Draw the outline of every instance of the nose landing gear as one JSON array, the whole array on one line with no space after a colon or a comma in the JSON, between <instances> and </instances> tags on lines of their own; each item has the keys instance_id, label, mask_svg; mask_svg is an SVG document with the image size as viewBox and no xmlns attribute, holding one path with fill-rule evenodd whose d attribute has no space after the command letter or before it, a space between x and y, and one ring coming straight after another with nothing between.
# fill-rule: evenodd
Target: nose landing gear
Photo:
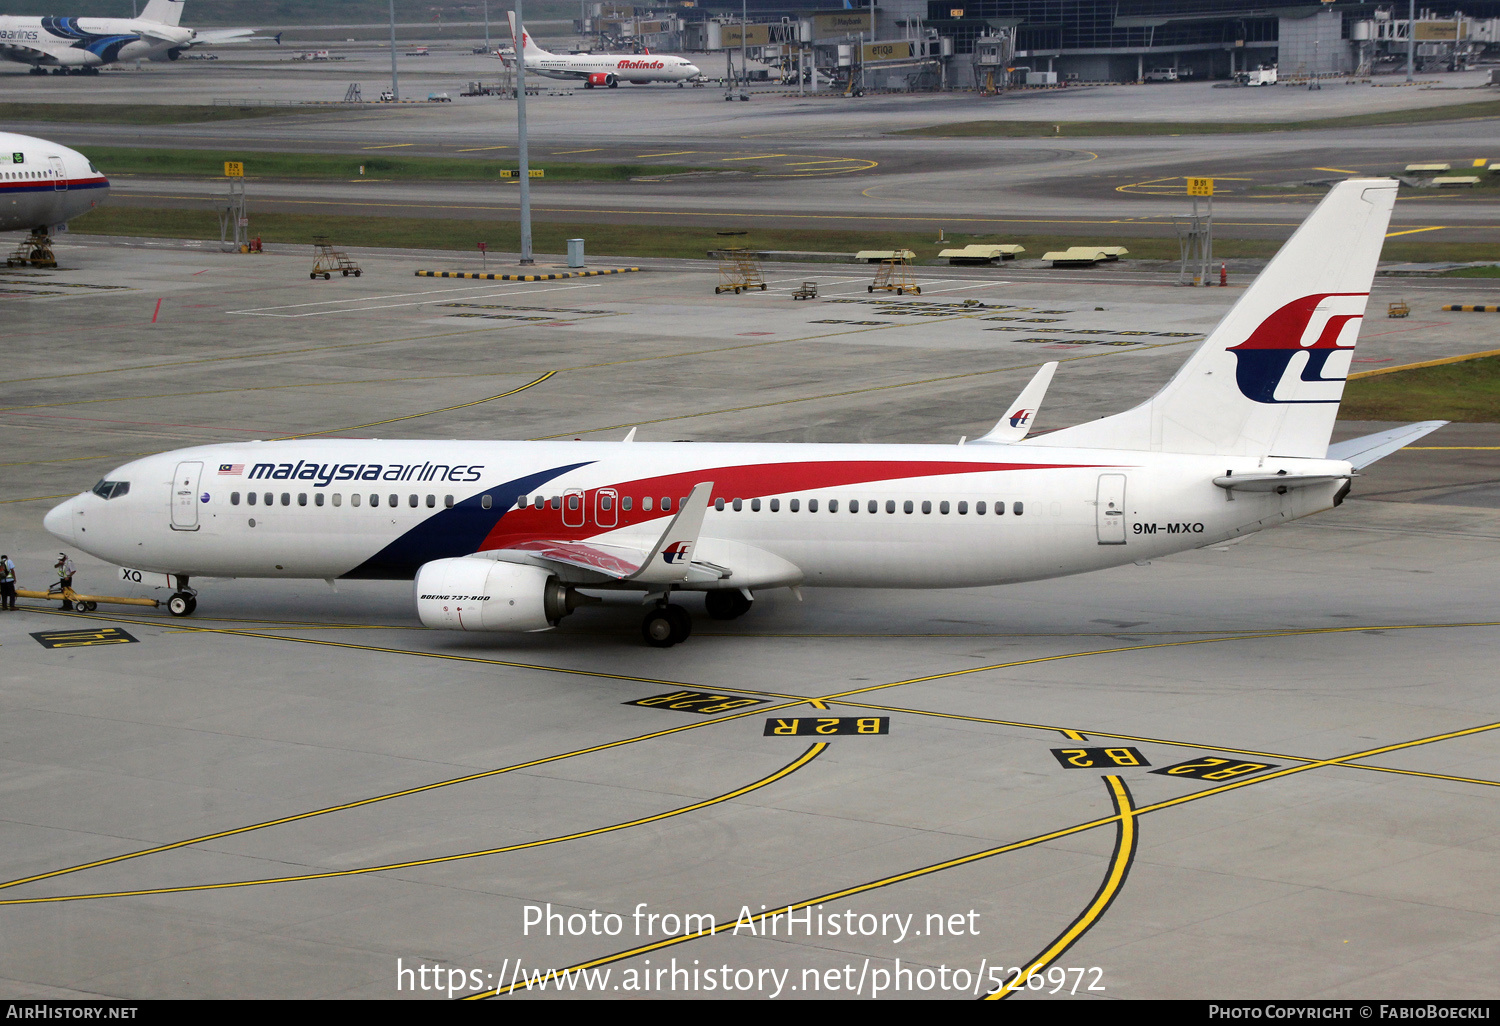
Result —
<instances>
[{"instance_id":1,"label":"nose landing gear","mask_svg":"<svg viewBox=\"0 0 1500 1026\"><path fill-rule=\"evenodd\" d=\"M192 615L196 608L196 590L189 587L189 577L185 575L175 575L178 589L166 602L168 612L175 617L184 617Z\"/></svg>"}]
</instances>

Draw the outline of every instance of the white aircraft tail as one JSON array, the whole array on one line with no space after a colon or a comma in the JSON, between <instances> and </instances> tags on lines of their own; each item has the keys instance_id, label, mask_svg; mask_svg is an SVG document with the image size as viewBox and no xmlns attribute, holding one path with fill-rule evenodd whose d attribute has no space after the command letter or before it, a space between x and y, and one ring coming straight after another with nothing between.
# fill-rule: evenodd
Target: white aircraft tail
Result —
<instances>
[{"instance_id":1,"label":"white aircraft tail","mask_svg":"<svg viewBox=\"0 0 1500 1026\"><path fill-rule=\"evenodd\" d=\"M1352 179L1334 187L1173 378L1152 399L1126 412L1024 441L1029 445L1142 450L1199 454L1324 458L1399 184L1394 179Z\"/></svg>"},{"instance_id":2,"label":"white aircraft tail","mask_svg":"<svg viewBox=\"0 0 1500 1026\"><path fill-rule=\"evenodd\" d=\"M525 30L523 25L521 33L522 40L517 43L516 51L526 57L537 56L551 56L550 52L543 49L535 42L529 31ZM513 40L516 41L517 29L514 11L510 11L508 17Z\"/></svg>"},{"instance_id":3,"label":"white aircraft tail","mask_svg":"<svg viewBox=\"0 0 1500 1026\"><path fill-rule=\"evenodd\" d=\"M150 0L139 16L140 20L156 22L170 26L179 26L186 0Z\"/></svg>"}]
</instances>

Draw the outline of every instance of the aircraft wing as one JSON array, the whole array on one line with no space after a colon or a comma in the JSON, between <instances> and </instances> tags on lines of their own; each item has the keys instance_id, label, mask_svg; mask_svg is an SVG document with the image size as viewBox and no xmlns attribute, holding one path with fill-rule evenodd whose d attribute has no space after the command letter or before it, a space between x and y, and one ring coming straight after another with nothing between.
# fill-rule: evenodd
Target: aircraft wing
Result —
<instances>
[{"instance_id":1,"label":"aircraft wing","mask_svg":"<svg viewBox=\"0 0 1500 1026\"><path fill-rule=\"evenodd\" d=\"M646 583L677 583L715 581L730 576L730 570L715 564L692 560L691 555L698 542L707 505L712 492L712 481L697 484L655 543L649 547L615 543L540 540L528 542L489 554L501 560L547 566L567 580L586 584L588 580L575 580L579 570L613 580Z\"/></svg>"},{"instance_id":2,"label":"aircraft wing","mask_svg":"<svg viewBox=\"0 0 1500 1026\"><path fill-rule=\"evenodd\" d=\"M259 30L248 28L222 29L196 30L195 38L187 45L192 46L211 45L232 42L242 42L254 39L275 39L279 46L280 40L280 34L273 37L261 37L254 34Z\"/></svg>"},{"instance_id":3,"label":"aircraft wing","mask_svg":"<svg viewBox=\"0 0 1500 1026\"><path fill-rule=\"evenodd\" d=\"M11 61L33 65L44 64L58 64L57 59L55 55L43 49L23 45L13 42L0 43L0 57Z\"/></svg>"}]
</instances>

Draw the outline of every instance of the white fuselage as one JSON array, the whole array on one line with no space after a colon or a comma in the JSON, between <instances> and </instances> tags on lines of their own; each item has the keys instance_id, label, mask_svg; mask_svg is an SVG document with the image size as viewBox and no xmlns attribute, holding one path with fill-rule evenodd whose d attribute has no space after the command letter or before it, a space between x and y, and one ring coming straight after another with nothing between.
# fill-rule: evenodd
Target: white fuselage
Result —
<instances>
[{"instance_id":1,"label":"white fuselage","mask_svg":"<svg viewBox=\"0 0 1500 1026\"><path fill-rule=\"evenodd\" d=\"M81 153L46 140L22 135L0 132L0 231L27 230L60 224L93 208L107 196L110 182Z\"/></svg>"},{"instance_id":2,"label":"white fuselage","mask_svg":"<svg viewBox=\"0 0 1500 1026\"><path fill-rule=\"evenodd\" d=\"M47 514L46 528L64 541L114 564L167 574L275 578L409 578L431 560L527 549L543 543L651 546L696 483L715 482L694 558L732 571L722 584L749 589L792 585L915 588L970 587L1063 576L1191 549L1272 526L1334 506L1341 481L1288 491L1229 494L1212 481L1227 472L1349 475L1344 461L1187 455L1010 445L859 445L346 440L238 443L197 447L136 460Z\"/></svg>"},{"instance_id":3,"label":"white fuselage","mask_svg":"<svg viewBox=\"0 0 1500 1026\"><path fill-rule=\"evenodd\" d=\"M577 54L527 53L525 71L557 79L593 81L605 85L610 80L629 83L684 82L700 74L699 68L686 59L678 56L649 54Z\"/></svg>"},{"instance_id":4,"label":"white fuselage","mask_svg":"<svg viewBox=\"0 0 1500 1026\"><path fill-rule=\"evenodd\" d=\"M123 61L150 59L191 45L196 35L193 29L143 19L0 16L0 57L37 67L88 68Z\"/></svg>"}]
</instances>

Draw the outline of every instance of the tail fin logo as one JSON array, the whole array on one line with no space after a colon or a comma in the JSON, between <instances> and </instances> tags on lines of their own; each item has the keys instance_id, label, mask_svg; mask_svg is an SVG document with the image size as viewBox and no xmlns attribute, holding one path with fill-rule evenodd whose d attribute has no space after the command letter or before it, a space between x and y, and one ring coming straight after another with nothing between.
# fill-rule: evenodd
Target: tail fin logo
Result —
<instances>
[{"instance_id":1,"label":"tail fin logo","mask_svg":"<svg viewBox=\"0 0 1500 1026\"><path fill-rule=\"evenodd\" d=\"M1269 404L1339 403L1342 394L1368 293L1311 294L1286 304L1267 317L1244 342L1227 350L1237 358L1236 382L1243 395L1255 402Z\"/></svg>"},{"instance_id":2,"label":"tail fin logo","mask_svg":"<svg viewBox=\"0 0 1500 1026\"><path fill-rule=\"evenodd\" d=\"M664 548L661 554L664 561L669 564L674 564L686 561L692 547L692 543L688 541L677 541Z\"/></svg>"},{"instance_id":3,"label":"tail fin logo","mask_svg":"<svg viewBox=\"0 0 1500 1026\"><path fill-rule=\"evenodd\" d=\"M1036 410L1032 409L1018 409L1011 414L1007 419L1010 427L1017 428L1029 424Z\"/></svg>"}]
</instances>

